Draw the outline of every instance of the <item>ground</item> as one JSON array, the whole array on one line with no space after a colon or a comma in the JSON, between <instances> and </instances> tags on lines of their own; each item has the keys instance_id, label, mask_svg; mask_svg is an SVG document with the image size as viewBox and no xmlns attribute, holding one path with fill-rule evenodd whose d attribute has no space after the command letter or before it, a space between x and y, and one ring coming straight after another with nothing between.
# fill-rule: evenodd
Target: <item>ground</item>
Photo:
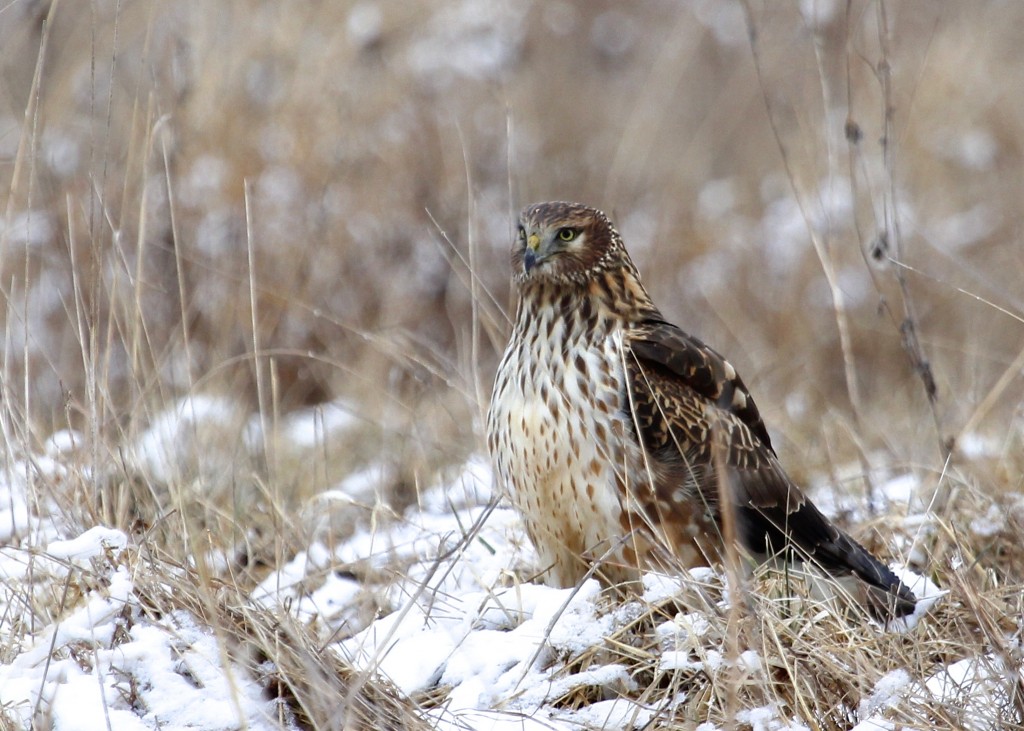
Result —
<instances>
[{"instance_id":1,"label":"ground","mask_svg":"<svg viewBox=\"0 0 1024 731\"><path fill-rule=\"evenodd\" d=\"M714 568L644 577L643 593L621 598L590 580L575 589L554 589L528 581L535 559L518 515L495 491L488 460L477 455L422 492L401 515L378 516L339 538L327 527L331 511L369 504L387 469L367 469L315 497L319 526L302 549L286 555L249 589L206 584L210 572L230 574L239 558L213 540L192 565L173 565L151 544L152 528L128 532L98 525L87 530L38 496L69 478L83 435L65 431L51 440L45 452L12 467L3 486L5 548L1 551L8 644L0 671L0 703L12 727L47 724L55 728L302 728L311 722L302 707L302 682L295 667L277 667L274 624L287 620L308 644L294 649L335 658L345 682L379 683L389 700L381 712L407 715L435 728L652 728L699 722L702 728L924 728L937 717L972 728L1015 717L1014 629L1008 628L1002 643L944 647L956 631L939 624L1000 622L997 615L970 620L971 602L985 602L989 612L1000 593L940 587L919 574L893 564L923 600L914 616L886 627L819 601L763 572L733 580ZM156 457L205 448L192 438L235 408L229 401L180 401L124 451L124 459L153 478L168 465ZM923 485L910 474L879 475L873 512L890 516L891 544L906 562L919 563L930 534L943 528L922 498ZM291 447L321 449L358 425L336 404L333 419L323 407L294 413L280 439ZM1007 516L993 514L965 528L967 541L1004 531ZM829 511L863 523L868 512L822 498ZM245 432L258 445L259 416L252 416Z\"/></svg>"}]
</instances>

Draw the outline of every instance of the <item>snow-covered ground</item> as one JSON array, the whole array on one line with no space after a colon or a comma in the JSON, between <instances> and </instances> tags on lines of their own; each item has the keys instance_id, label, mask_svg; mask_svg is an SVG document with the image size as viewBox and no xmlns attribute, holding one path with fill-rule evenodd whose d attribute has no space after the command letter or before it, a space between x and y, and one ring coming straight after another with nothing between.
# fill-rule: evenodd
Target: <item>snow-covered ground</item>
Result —
<instances>
[{"instance_id":1,"label":"snow-covered ground","mask_svg":"<svg viewBox=\"0 0 1024 731\"><path fill-rule=\"evenodd\" d=\"M684 693L655 705L647 701L626 655L608 650L609 638L622 637L653 605L677 606L648 628L650 668L654 674L715 673L728 665L755 679L767 672L763 658L752 648L731 656L711 628L711 612L727 609L729 592L718 572L702 568L677 577L646 575L643 596L617 601L591 580L576 589L560 590L522 581L535 557L516 514L494 494L490 469L482 457L474 457L451 479L423 491L419 502L391 523L363 527L333 546L317 541L274 571L248 596L252 609L289 613L333 640L325 648L360 670L385 676L404 694L419 701L426 721L440 729L535 729L640 728L687 700ZM38 496L51 493L66 473L62 458L73 451L78 438L70 433L53 441L48 452L13 464L0 485L0 526L6 546L0 550L0 648L0 705L6 718L26 728L46 720L58 729L262 729L289 726L254 675L231 659L214 631L184 608L164 614L145 611L138 584L147 564L126 533L99 525L82 531ZM893 728L883 713L910 695L957 696L971 680L970 704L984 704L979 690L1001 691L986 679L1002 670L997 659L982 657L945 666L930 677L913 677L906 669L887 673L856 710L857 730ZM162 471L159 444L174 454L182 420L221 417L217 405L205 402L172 409L131 447L136 459ZM771 705L737 711L737 720L753 729L808 728ZM913 503L914 487L906 474L885 481L875 498ZM373 470L347 479L316 500L341 500L367 490ZM923 600L910 630L941 594L928 580L906 571L903 575ZM370 591L381 610L375 615L355 610ZM286 432L300 442L308 435L300 422ZM369 586L357 575L389 576ZM586 703L558 703L574 693L586 698Z\"/></svg>"}]
</instances>

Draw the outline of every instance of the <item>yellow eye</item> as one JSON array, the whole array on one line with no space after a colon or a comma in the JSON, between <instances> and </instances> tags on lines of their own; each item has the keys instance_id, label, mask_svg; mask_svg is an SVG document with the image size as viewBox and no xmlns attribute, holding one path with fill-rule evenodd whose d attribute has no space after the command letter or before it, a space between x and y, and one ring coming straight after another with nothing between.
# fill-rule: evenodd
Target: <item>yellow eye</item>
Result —
<instances>
[{"instance_id":1,"label":"yellow eye","mask_svg":"<svg viewBox=\"0 0 1024 731\"><path fill-rule=\"evenodd\" d=\"M573 241L578 235L578 230L571 228L561 228L557 233L558 239L565 242Z\"/></svg>"}]
</instances>

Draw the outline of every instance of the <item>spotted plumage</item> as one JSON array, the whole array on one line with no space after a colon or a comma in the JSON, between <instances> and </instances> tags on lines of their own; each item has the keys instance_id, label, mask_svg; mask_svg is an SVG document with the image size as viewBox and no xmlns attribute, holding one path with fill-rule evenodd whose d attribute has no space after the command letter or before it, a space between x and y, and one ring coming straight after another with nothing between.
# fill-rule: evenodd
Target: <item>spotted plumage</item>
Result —
<instances>
[{"instance_id":1,"label":"spotted plumage","mask_svg":"<svg viewBox=\"0 0 1024 731\"><path fill-rule=\"evenodd\" d=\"M538 550L546 582L569 587L591 571L610 585L633 580L642 569L700 565L721 557L723 515L730 509L739 543L753 557L781 556L813 562L830 576L857 576L870 609L880 618L909 614L917 600L892 572L821 514L783 470L753 399L731 364L701 341L666 321L649 297L616 229L601 211L574 203L544 203L527 207L520 215L517 239L512 250L513 280L519 296L512 334L497 373L487 420L488 443L500 483L507 487Z\"/></svg>"}]
</instances>

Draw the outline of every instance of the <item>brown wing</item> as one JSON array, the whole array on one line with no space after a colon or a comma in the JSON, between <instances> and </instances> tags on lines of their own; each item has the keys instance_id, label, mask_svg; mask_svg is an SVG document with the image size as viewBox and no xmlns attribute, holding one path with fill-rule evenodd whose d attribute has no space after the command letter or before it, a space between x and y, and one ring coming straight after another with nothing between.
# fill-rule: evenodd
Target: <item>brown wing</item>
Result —
<instances>
[{"instance_id":1,"label":"brown wing","mask_svg":"<svg viewBox=\"0 0 1024 731\"><path fill-rule=\"evenodd\" d=\"M806 500L781 467L757 407L736 371L718 352L669 323L655 320L631 331L627 342L631 356L627 361L633 421L647 453L658 468L654 474L663 476L664 489L673 490L679 487L679 479L704 502L716 509L720 503L715 466L727 467L737 509L754 508L775 519L777 526L789 525L788 516L799 511ZM808 525L818 533L816 540L831 540L833 531L822 518L823 525ZM751 542L764 544L763 536ZM749 546L759 551L763 546Z\"/></svg>"},{"instance_id":2,"label":"brown wing","mask_svg":"<svg viewBox=\"0 0 1024 731\"><path fill-rule=\"evenodd\" d=\"M669 504L680 488L692 499L701 502L718 521L721 501L716 467L725 467L735 509L739 536L748 549L762 556L795 549L804 558L810 558L827 570L856 574L870 584L899 595L906 613L913 609L913 597L886 567L828 521L786 474L778 460L757 407L737 372L722 356L695 337L662 320L650 320L628 332L626 365L632 421L650 462L659 502Z\"/></svg>"},{"instance_id":3,"label":"brown wing","mask_svg":"<svg viewBox=\"0 0 1024 731\"><path fill-rule=\"evenodd\" d=\"M732 366L719 354L697 338L664 321L652 320L629 332L629 344L639 363L646 363L666 371L695 395L736 417L760 442L770 452L774 454L769 435L756 406L744 384Z\"/></svg>"}]
</instances>

